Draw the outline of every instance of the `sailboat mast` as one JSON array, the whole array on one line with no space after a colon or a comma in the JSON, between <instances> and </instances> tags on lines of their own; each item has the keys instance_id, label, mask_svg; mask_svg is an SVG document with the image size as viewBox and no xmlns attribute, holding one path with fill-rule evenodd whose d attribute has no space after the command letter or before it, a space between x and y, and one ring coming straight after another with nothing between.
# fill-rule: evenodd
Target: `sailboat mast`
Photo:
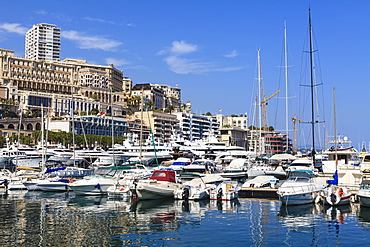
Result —
<instances>
[{"instance_id":1,"label":"sailboat mast","mask_svg":"<svg viewBox=\"0 0 370 247\"><path fill-rule=\"evenodd\" d=\"M335 146L335 158L336 170L339 169L337 168L338 164L337 149L338 149L337 136L336 129L337 131L336 116L336 88L333 88L333 97L334 113L334 134L335 142L334 140Z\"/></svg>"},{"instance_id":2,"label":"sailboat mast","mask_svg":"<svg viewBox=\"0 0 370 247\"><path fill-rule=\"evenodd\" d=\"M315 152L316 154L315 147L315 127L314 114L315 116L314 107L314 86L313 67L313 54L314 50L313 49L312 30L312 25L311 21L310 8L309 11L309 23L310 43L310 52L309 50L310 56L310 68L311 94L311 117L312 137L312 157L314 165L316 164L315 159Z\"/></svg>"},{"instance_id":3,"label":"sailboat mast","mask_svg":"<svg viewBox=\"0 0 370 247\"><path fill-rule=\"evenodd\" d=\"M73 152L73 166L76 167L76 155L75 138L75 127L74 110L74 88L72 85L71 90L71 97L72 101L70 107L70 114L72 114L72 134Z\"/></svg>"},{"instance_id":4,"label":"sailboat mast","mask_svg":"<svg viewBox=\"0 0 370 247\"><path fill-rule=\"evenodd\" d=\"M261 155L262 151L262 104L261 106L262 98L262 93L261 76L262 72L261 65L260 53L260 49L258 49L258 63L257 67L258 73L258 93L257 102L258 106L259 124L259 152Z\"/></svg>"},{"instance_id":5,"label":"sailboat mast","mask_svg":"<svg viewBox=\"0 0 370 247\"><path fill-rule=\"evenodd\" d=\"M116 166L115 158L114 143L115 145L114 140L114 127L113 110L113 101L112 88L110 88L110 102L111 100L110 104L111 112L110 110L111 116L111 125L112 131L111 129L112 147L112 151L113 165Z\"/></svg>"},{"instance_id":6,"label":"sailboat mast","mask_svg":"<svg viewBox=\"0 0 370 247\"><path fill-rule=\"evenodd\" d=\"M286 20L284 20L284 55L285 73L285 80L286 98L286 103L285 101L286 107L286 152L288 151L289 145L289 122L288 124L289 120L288 101L288 66L287 47L287 39L286 24Z\"/></svg>"}]
</instances>

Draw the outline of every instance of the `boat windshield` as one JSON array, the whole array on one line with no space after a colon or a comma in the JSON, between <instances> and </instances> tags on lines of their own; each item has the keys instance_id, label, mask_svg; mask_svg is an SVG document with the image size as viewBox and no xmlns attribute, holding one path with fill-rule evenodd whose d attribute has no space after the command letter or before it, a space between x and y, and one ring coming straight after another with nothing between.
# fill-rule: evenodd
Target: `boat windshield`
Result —
<instances>
[{"instance_id":1,"label":"boat windshield","mask_svg":"<svg viewBox=\"0 0 370 247\"><path fill-rule=\"evenodd\" d=\"M291 163L290 166L307 166L308 167L312 165L311 163Z\"/></svg>"},{"instance_id":2,"label":"boat windshield","mask_svg":"<svg viewBox=\"0 0 370 247\"><path fill-rule=\"evenodd\" d=\"M294 182L309 182L310 179L309 178L297 177L291 177L287 179L287 181Z\"/></svg>"},{"instance_id":3,"label":"boat windshield","mask_svg":"<svg viewBox=\"0 0 370 247\"><path fill-rule=\"evenodd\" d=\"M360 189L367 190L365 189L370 189L370 184L362 184L360 187Z\"/></svg>"},{"instance_id":4,"label":"boat windshield","mask_svg":"<svg viewBox=\"0 0 370 247\"><path fill-rule=\"evenodd\" d=\"M95 170L93 175L100 176L112 176L114 175L116 171L110 168L107 168L101 167Z\"/></svg>"}]
</instances>

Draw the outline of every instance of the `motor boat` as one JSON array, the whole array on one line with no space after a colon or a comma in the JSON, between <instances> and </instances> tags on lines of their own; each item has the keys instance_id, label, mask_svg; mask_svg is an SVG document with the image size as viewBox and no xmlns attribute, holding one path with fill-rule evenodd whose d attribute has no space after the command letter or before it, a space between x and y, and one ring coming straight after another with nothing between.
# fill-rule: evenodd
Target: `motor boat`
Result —
<instances>
[{"instance_id":1,"label":"motor boat","mask_svg":"<svg viewBox=\"0 0 370 247\"><path fill-rule=\"evenodd\" d=\"M370 207L370 176L366 175L364 175L361 183L360 188L357 193L357 196L359 200L359 202L361 206Z\"/></svg>"},{"instance_id":2,"label":"motor boat","mask_svg":"<svg viewBox=\"0 0 370 247\"><path fill-rule=\"evenodd\" d=\"M238 183L237 181L233 181L229 179L228 179L216 184L215 184L211 187L210 196L210 200L226 201L230 201L238 198L239 191L241 188Z\"/></svg>"},{"instance_id":3,"label":"motor boat","mask_svg":"<svg viewBox=\"0 0 370 247\"><path fill-rule=\"evenodd\" d=\"M70 189L77 195L103 195L107 194L107 189L117 183L118 178L120 174L124 171L118 167L100 167L95 170L93 174L89 176L87 176L82 179L69 184Z\"/></svg>"},{"instance_id":4,"label":"motor boat","mask_svg":"<svg viewBox=\"0 0 370 247\"><path fill-rule=\"evenodd\" d=\"M176 172L171 169L166 169L164 170L155 170L148 179L142 179L135 181L131 188L134 197L140 200L145 200L165 198L169 198L174 197L174 191L182 186L182 184L178 183L176 177Z\"/></svg>"},{"instance_id":5,"label":"motor boat","mask_svg":"<svg viewBox=\"0 0 370 247\"><path fill-rule=\"evenodd\" d=\"M174 191L174 198L176 199L187 200L196 200L209 199L210 197L210 193L212 186L216 183L221 182L225 180L222 176L218 175L210 174L193 174L193 179L190 180L183 183L183 187L179 188ZM190 175L188 174L183 174L188 177ZM181 174L180 177L181 179Z\"/></svg>"},{"instance_id":6,"label":"motor boat","mask_svg":"<svg viewBox=\"0 0 370 247\"><path fill-rule=\"evenodd\" d=\"M352 195L348 188L344 186L338 185L338 171L336 171L334 175L332 180L327 180L328 186L321 191L319 197L320 200L325 204L336 206L349 204Z\"/></svg>"},{"instance_id":7,"label":"motor boat","mask_svg":"<svg viewBox=\"0 0 370 247\"><path fill-rule=\"evenodd\" d=\"M312 203L314 202L319 194L319 192L323 189L324 185L319 185L314 179L316 176L312 170L295 170L290 172L288 179L278 188L277 193L281 202L286 205L298 205Z\"/></svg>"}]
</instances>

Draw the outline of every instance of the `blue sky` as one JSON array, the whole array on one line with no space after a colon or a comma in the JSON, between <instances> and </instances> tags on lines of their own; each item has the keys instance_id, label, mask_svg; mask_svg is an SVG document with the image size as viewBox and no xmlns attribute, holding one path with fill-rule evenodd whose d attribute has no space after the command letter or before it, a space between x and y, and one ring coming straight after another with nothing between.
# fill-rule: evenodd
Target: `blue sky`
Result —
<instances>
[{"instance_id":1,"label":"blue sky","mask_svg":"<svg viewBox=\"0 0 370 247\"><path fill-rule=\"evenodd\" d=\"M370 32L370 1L317 0L257 1L243 0L193 1L126 1L122 0L102 1L14 1L0 1L3 10L0 16L0 47L13 50L17 56L24 57L24 33L36 23L48 23L57 25L62 31L61 58L79 58L95 64L113 64L135 83L151 82L181 87L183 101L191 100L194 113L200 114L208 112L216 114L221 112L226 115L247 113L252 124L257 81L257 49L261 49L262 76L266 98L278 90L282 91L269 101L267 108L268 125L285 132L285 97L289 97L289 115L311 122L308 87L300 86L310 84L307 74L308 26L308 10L310 6L314 34L317 83L322 85L316 87L318 103L317 118L325 122L318 127L317 133L321 133L320 140L333 133L333 88L336 87L337 103L337 133L348 136L357 149L363 141L368 145L370 138L368 109L370 105L368 82L370 78L369 62ZM287 25L289 76L289 91L286 95L283 73L283 37L284 19ZM310 145L308 124L299 124L298 129L298 138L300 145ZM289 135L293 138L293 124L289 122Z\"/></svg>"}]
</instances>

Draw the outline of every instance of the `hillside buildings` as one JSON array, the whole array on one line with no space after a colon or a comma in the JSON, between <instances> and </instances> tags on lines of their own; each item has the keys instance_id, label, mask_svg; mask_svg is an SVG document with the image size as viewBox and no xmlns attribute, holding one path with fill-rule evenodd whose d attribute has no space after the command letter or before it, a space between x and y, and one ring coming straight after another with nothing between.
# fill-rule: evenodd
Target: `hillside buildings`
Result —
<instances>
[{"instance_id":1,"label":"hillside buildings","mask_svg":"<svg viewBox=\"0 0 370 247\"><path fill-rule=\"evenodd\" d=\"M190 99L185 105L181 100L181 88L153 83L141 83L134 85L131 79L123 76L123 71L115 68L113 64L107 65L88 64L86 60L66 58L60 61L60 39L61 29L54 25L42 23L34 25L26 34L25 58L15 56L13 50L0 49L0 100L5 103L16 106L22 114L35 115L43 109L46 117L57 118L51 121L49 128L54 131L74 131L78 134L108 135L132 137L137 138L141 131L145 139L152 135L158 143L164 143L172 141L176 138L184 140L195 141L216 136L228 145L235 145L244 147L251 151L260 151L272 153L285 152L287 143L291 150L290 140L286 141L286 137L278 132L271 132L258 135L248 129L248 117L244 115L238 116L225 116L221 114L214 116L199 115L193 114ZM16 134L16 125L11 121L4 121L0 119L0 131L3 135ZM40 129L41 125L33 121L24 125L22 129L31 131ZM144 113L139 109L143 98L145 103L145 109ZM105 112L113 117L102 117ZM72 124L73 119L72 115L77 120ZM145 124L145 128L141 127L141 122ZM100 114L96 115L97 110Z\"/></svg>"},{"instance_id":2,"label":"hillside buildings","mask_svg":"<svg viewBox=\"0 0 370 247\"><path fill-rule=\"evenodd\" d=\"M107 66L87 64L85 60L70 59L66 59L62 61L56 61L36 60L18 57L14 56L14 51L4 49L0 49L0 98L11 101L20 106L25 111L40 111L42 107L49 108L55 116L70 115L72 111L79 111L88 112L94 109L101 111L106 109L112 103L124 102L125 94L122 89L123 83L122 71L117 69L112 65ZM115 105L113 110L118 115L123 115L124 111L123 106Z\"/></svg>"}]
</instances>

